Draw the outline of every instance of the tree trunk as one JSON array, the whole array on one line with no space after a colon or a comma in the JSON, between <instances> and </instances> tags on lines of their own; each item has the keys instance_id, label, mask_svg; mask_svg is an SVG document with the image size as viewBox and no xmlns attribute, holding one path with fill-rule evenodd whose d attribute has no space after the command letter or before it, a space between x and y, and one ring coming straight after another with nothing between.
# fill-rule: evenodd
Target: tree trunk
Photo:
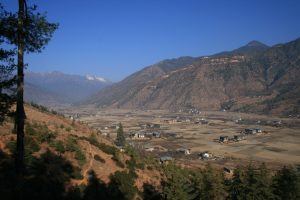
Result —
<instances>
[{"instance_id":1,"label":"tree trunk","mask_svg":"<svg viewBox=\"0 0 300 200\"><path fill-rule=\"evenodd\" d=\"M16 164L17 182L18 180L17 187L18 199L22 199L23 182L24 160L24 126L25 114L23 101L24 85L24 30L23 32L24 24L24 14L25 4L24 0L19 0L18 24L18 48L17 81L17 94L16 117L17 139L17 147Z\"/></svg>"}]
</instances>

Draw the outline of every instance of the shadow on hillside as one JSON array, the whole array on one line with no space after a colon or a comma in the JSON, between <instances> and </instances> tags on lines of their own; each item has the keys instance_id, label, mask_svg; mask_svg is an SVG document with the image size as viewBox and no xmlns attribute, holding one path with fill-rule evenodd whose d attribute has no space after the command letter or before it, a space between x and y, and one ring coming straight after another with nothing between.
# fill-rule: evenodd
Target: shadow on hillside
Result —
<instances>
[{"instance_id":1,"label":"shadow on hillside","mask_svg":"<svg viewBox=\"0 0 300 200\"><path fill-rule=\"evenodd\" d=\"M109 193L106 184L102 182L102 181L98 179L94 171L92 170L88 172L88 184L85 189L83 193L83 200L87 200L102 199L109 199Z\"/></svg>"},{"instance_id":2,"label":"shadow on hillside","mask_svg":"<svg viewBox=\"0 0 300 200\"><path fill-rule=\"evenodd\" d=\"M38 158L31 157L30 161L26 166L24 177L23 188L22 192L23 194L23 199L39 199L50 200L63 199L65 195L65 188L69 183L73 174L74 169L70 162L59 156L50 152L51 151L47 151ZM0 151L0 189L1 199L16 199L16 186L17 181L14 169L14 161L13 157L4 153Z\"/></svg>"},{"instance_id":3,"label":"shadow on hillside","mask_svg":"<svg viewBox=\"0 0 300 200\"><path fill-rule=\"evenodd\" d=\"M157 188L154 188L151 184L145 183L144 182L143 189L143 199L146 200L161 200L163 199L160 192L155 189Z\"/></svg>"},{"instance_id":4,"label":"shadow on hillside","mask_svg":"<svg viewBox=\"0 0 300 200\"><path fill-rule=\"evenodd\" d=\"M71 163L62 157L49 151L47 151L38 158L31 157L30 162L26 163L26 168L24 177L23 192L23 199L29 199L36 200L34 199L53 200L89 200L100 199L104 200L107 199L111 200L118 199L118 200L127 199L125 193L120 191L119 188L123 185L126 180L119 181L113 174L112 177L115 181L111 182L107 185L97 178L96 174L92 170L88 172L88 182L87 186L82 185L78 186L73 186L70 184L71 178L74 178L74 168ZM12 156L0 151L0 188L1 200L11 200L18 199L16 195L17 194L16 189L17 181L14 166L14 160ZM118 172L122 175L127 174L123 172Z\"/></svg>"}]
</instances>

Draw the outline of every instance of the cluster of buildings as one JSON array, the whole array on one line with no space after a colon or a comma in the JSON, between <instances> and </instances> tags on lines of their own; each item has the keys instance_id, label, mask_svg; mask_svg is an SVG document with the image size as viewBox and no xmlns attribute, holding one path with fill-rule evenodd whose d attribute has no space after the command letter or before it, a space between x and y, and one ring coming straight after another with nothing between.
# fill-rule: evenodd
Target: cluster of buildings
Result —
<instances>
[{"instance_id":1,"label":"cluster of buildings","mask_svg":"<svg viewBox=\"0 0 300 200\"><path fill-rule=\"evenodd\" d=\"M196 124L208 124L208 120L207 120L204 118L198 118L195 120L192 119L187 117L181 117L177 116L177 117L172 119L164 120L164 122L169 124L184 123L182 122L188 123L192 122Z\"/></svg>"},{"instance_id":2,"label":"cluster of buildings","mask_svg":"<svg viewBox=\"0 0 300 200\"><path fill-rule=\"evenodd\" d=\"M138 139L153 138L159 138L161 137L161 133L158 131L139 131L137 132L133 132L129 133L129 137L132 139Z\"/></svg>"},{"instance_id":3,"label":"cluster of buildings","mask_svg":"<svg viewBox=\"0 0 300 200\"><path fill-rule=\"evenodd\" d=\"M225 136L223 135L219 137L219 142L222 143L226 143L232 141L236 142L241 141L246 139L246 136L253 135L257 135L262 134L262 130L259 128L246 128L248 129L244 129L239 135L234 135L233 138L228 136Z\"/></svg>"}]
</instances>

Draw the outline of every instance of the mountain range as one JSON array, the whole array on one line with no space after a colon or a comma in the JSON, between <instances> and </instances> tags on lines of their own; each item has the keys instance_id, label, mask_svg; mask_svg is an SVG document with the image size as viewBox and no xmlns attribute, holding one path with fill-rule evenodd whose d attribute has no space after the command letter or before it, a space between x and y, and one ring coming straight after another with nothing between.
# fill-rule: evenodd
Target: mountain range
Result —
<instances>
[{"instance_id":1,"label":"mountain range","mask_svg":"<svg viewBox=\"0 0 300 200\"><path fill-rule=\"evenodd\" d=\"M258 41L251 41L246 45L232 51L223 52L209 56L195 57L182 57L174 59L165 60L153 65L147 67L131 75L120 82L116 83L104 88L94 95L81 102L81 105L93 105L97 107L131 108L148 109L186 109L195 108L205 110L224 110L276 114L288 114L299 113L300 109L300 38L285 44L280 44L270 47Z\"/></svg>"},{"instance_id":2,"label":"mountain range","mask_svg":"<svg viewBox=\"0 0 300 200\"><path fill-rule=\"evenodd\" d=\"M75 103L80 101L92 95L98 91L102 88L113 83L101 77L94 76L90 75L83 76L79 75L73 75L62 73L63 72L53 71L55 72L44 73L26 72L25 77L25 101L29 102L33 102L47 106L66 105Z\"/></svg>"}]
</instances>

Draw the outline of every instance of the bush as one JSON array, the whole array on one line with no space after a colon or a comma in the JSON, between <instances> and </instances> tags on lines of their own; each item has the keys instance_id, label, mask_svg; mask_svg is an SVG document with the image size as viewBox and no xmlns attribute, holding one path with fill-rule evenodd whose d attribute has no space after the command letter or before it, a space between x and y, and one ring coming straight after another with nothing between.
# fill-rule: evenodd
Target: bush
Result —
<instances>
[{"instance_id":1,"label":"bush","mask_svg":"<svg viewBox=\"0 0 300 200\"><path fill-rule=\"evenodd\" d=\"M136 164L136 168L143 170L145 169L145 164L141 162Z\"/></svg>"},{"instance_id":2,"label":"bush","mask_svg":"<svg viewBox=\"0 0 300 200\"><path fill-rule=\"evenodd\" d=\"M102 163L105 163L106 161L98 155L96 155L98 154L94 155L94 159Z\"/></svg>"},{"instance_id":3,"label":"bush","mask_svg":"<svg viewBox=\"0 0 300 200\"><path fill-rule=\"evenodd\" d=\"M71 178L79 180L84 178L82 174L81 173L81 169L78 167L73 167L73 171L71 175Z\"/></svg>"},{"instance_id":4,"label":"bush","mask_svg":"<svg viewBox=\"0 0 300 200\"><path fill-rule=\"evenodd\" d=\"M95 135L96 134L91 134L87 139L91 144L95 145L95 146L99 144L97 139Z\"/></svg>"},{"instance_id":5,"label":"bush","mask_svg":"<svg viewBox=\"0 0 300 200\"><path fill-rule=\"evenodd\" d=\"M135 185L135 177L130 173L123 172L117 171L115 174L110 177L110 181L111 180L108 186L109 192L110 193L112 198L110 199L134 199L134 197L136 194L138 190L137 189L134 185Z\"/></svg>"},{"instance_id":6,"label":"bush","mask_svg":"<svg viewBox=\"0 0 300 200\"><path fill-rule=\"evenodd\" d=\"M30 136L26 136L24 139L24 141L25 151L26 151L31 154L32 153L36 152L40 150L40 146L39 145L35 140L34 138Z\"/></svg>"},{"instance_id":7,"label":"bush","mask_svg":"<svg viewBox=\"0 0 300 200\"><path fill-rule=\"evenodd\" d=\"M15 154L16 152L16 141L14 140L10 140L12 141L7 142L5 146L10 152L10 153Z\"/></svg>"},{"instance_id":8,"label":"bush","mask_svg":"<svg viewBox=\"0 0 300 200\"><path fill-rule=\"evenodd\" d=\"M60 141L56 141L53 145L53 146L57 152L62 153L66 152L65 151L65 147L63 142L59 140Z\"/></svg>"},{"instance_id":9,"label":"bush","mask_svg":"<svg viewBox=\"0 0 300 200\"><path fill-rule=\"evenodd\" d=\"M49 143L54 139L56 138L57 133L54 133L49 130L46 124L42 124L34 123L35 124L26 123L25 130L26 135L28 135L34 137L37 141L38 143L42 143L44 142Z\"/></svg>"},{"instance_id":10,"label":"bush","mask_svg":"<svg viewBox=\"0 0 300 200\"><path fill-rule=\"evenodd\" d=\"M114 160L117 166L121 168L124 168L126 166L124 164L121 160L118 152L117 152L113 155L112 160Z\"/></svg>"},{"instance_id":11,"label":"bush","mask_svg":"<svg viewBox=\"0 0 300 200\"><path fill-rule=\"evenodd\" d=\"M131 159L126 161L127 166L130 171L134 171L136 166L136 162L135 159L131 158Z\"/></svg>"},{"instance_id":12,"label":"bush","mask_svg":"<svg viewBox=\"0 0 300 200\"><path fill-rule=\"evenodd\" d=\"M70 136L67 138L66 145L66 151L74 152L78 150L79 150L79 148L77 142L74 137Z\"/></svg>"},{"instance_id":13,"label":"bush","mask_svg":"<svg viewBox=\"0 0 300 200\"><path fill-rule=\"evenodd\" d=\"M85 163L86 159L85 154L79 149L78 148L75 152L75 159L78 160L79 164L82 165Z\"/></svg>"},{"instance_id":14,"label":"bush","mask_svg":"<svg viewBox=\"0 0 300 200\"><path fill-rule=\"evenodd\" d=\"M99 143L97 139L93 133L89 138L85 137L81 137L78 139L81 139L87 141L91 144L95 146L102 151L108 154L113 155L117 152L118 152L118 149L115 147L107 145L104 143Z\"/></svg>"}]
</instances>

